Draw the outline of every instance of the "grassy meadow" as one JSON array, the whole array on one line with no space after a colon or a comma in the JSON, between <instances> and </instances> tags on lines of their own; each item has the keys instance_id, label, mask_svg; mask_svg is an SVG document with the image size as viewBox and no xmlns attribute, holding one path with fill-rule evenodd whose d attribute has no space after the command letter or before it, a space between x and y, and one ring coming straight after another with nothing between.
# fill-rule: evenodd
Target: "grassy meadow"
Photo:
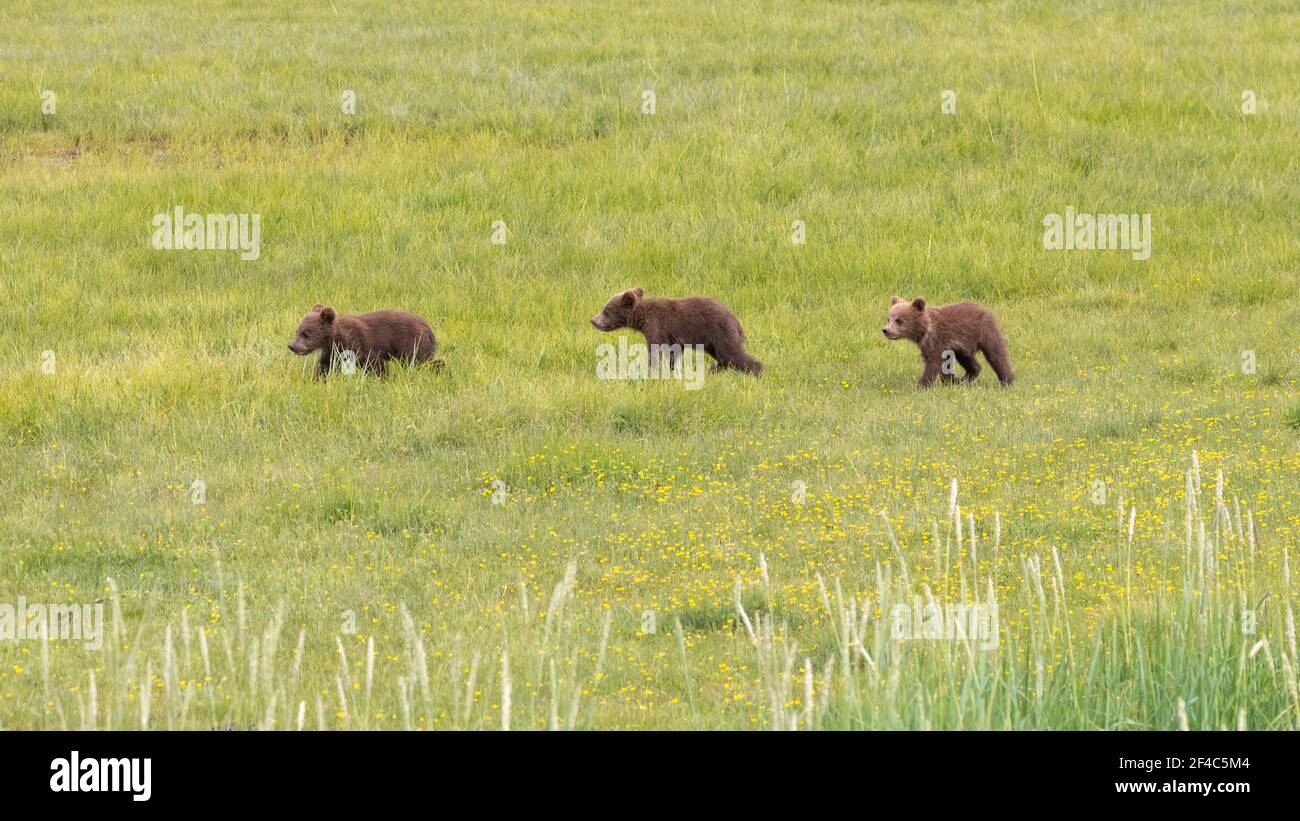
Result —
<instances>
[{"instance_id":1,"label":"grassy meadow","mask_svg":"<svg viewBox=\"0 0 1300 821\"><path fill-rule=\"evenodd\" d=\"M1293 565L1300 540L1299 10L1293 2L1079 3L471 2L16 2L0 41L0 603L103 604L107 626L102 648L71 641L0 640L0 728L791 728L1293 729L1300 726ZM598 332L587 322L613 293L636 285L657 296L712 295L739 315L764 375L710 374L698 392L672 381L596 379ZM318 380L286 347L302 314L319 301L344 314L400 306L430 320L448 367ZM880 336L891 294L983 302L998 314L1019 379L1002 390L987 367L977 383L919 391L916 347ZM1044 250L1043 217L1066 211L1152 214L1152 252ZM261 214L261 252L154 249L152 217L179 206L188 212ZM997 641L895 638L892 613L920 602L997 604Z\"/></svg>"}]
</instances>

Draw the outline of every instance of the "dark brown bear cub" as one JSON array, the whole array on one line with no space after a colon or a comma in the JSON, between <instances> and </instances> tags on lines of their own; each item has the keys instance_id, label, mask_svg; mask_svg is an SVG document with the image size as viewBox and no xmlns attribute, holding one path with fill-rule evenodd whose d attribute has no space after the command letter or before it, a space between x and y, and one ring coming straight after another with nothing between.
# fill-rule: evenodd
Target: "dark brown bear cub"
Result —
<instances>
[{"instance_id":1,"label":"dark brown bear cub","mask_svg":"<svg viewBox=\"0 0 1300 821\"><path fill-rule=\"evenodd\" d=\"M925 367L918 386L928 388L938 376L945 383L958 381L954 364L961 364L967 381L974 381L982 369L975 355L982 352L1003 385L1010 385L1014 378L1005 342L992 313L981 305L968 302L956 303L944 306L927 306L926 301L920 297L908 302L895 295L891 301L887 324L881 331L890 340L908 339L918 344Z\"/></svg>"},{"instance_id":2,"label":"dark brown bear cub","mask_svg":"<svg viewBox=\"0 0 1300 821\"><path fill-rule=\"evenodd\" d=\"M745 337L739 321L725 306L711 299L698 297L675 299L644 297L644 289L637 287L613 296L600 313L591 319L592 325L603 332L627 328L642 332L652 351L661 346L660 350L699 345L716 363L715 368L730 368L755 374L761 373L763 365L744 350ZM670 352L670 365L675 368L677 356Z\"/></svg>"},{"instance_id":3,"label":"dark brown bear cub","mask_svg":"<svg viewBox=\"0 0 1300 821\"><path fill-rule=\"evenodd\" d=\"M317 366L317 376L324 377L335 363L343 367L349 361L375 373L384 374L388 359L421 362L431 359L437 352L437 344L429 324L419 316L400 310L384 310L358 315L337 315L332 308L317 304L302 320L295 336L288 346L296 355L304 356L316 350L321 351ZM432 365L443 366L443 360L434 359Z\"/></svg>"}]
</instances>

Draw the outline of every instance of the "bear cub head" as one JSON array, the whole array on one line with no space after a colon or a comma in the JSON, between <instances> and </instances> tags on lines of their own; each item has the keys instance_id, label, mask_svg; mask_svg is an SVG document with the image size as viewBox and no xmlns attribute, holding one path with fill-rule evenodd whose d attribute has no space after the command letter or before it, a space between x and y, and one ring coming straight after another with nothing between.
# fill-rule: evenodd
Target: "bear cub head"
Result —
<instances>
[{"instance_id":1,"label":"bear cub head","mask_svg":"<svg viewBox=\"0 0 1300 821\"><path fill-rule=\"evenodd\" d=\"M918 343L928 331L930 324L930 316L926 311L926 300L920 296L909 302L895 295L891 300L891 304L886 325L881 330L885 337L892 340L907 339Z\"/></svg>"},{"instance_id":2,"label":"bear cub head","mask_svg":"<svg viewBox=\"0 0 1300 821\"><path fill-rule=\"evenodd\" d=\"M334 322L336 315L332 308L317 304L301 321L295 336L288 346L295 354L303 356L328 345L332 337Z\"/></svg>"},{"instance_id":3,"label":"bear cub head","mask_svg":"<svg viewBox=\"0 0 1300 821\"><path fill-rule=\"evenodd\" d=\"M592 325L600 331L611 331L630 326L632 313L636 305L644 296L644 290L640 287L636 287L614 295L607 303L601 312L590 320Z\"/></svg>"}]
</instances>

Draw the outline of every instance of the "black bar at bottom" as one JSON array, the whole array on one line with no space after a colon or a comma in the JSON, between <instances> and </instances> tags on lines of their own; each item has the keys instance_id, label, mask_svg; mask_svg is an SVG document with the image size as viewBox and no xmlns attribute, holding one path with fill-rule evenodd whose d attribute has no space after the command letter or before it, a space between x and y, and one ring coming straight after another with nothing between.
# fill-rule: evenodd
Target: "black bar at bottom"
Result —
<instances>
[{"instance_id":1,"label":"black bar at bottom","mask_svg":"<svg viewBox=\"0 0 1300 821\"><path fill-rule=\"evenodd\" d=\"M1042 807L1196 801L1217 807L1238 806L1257 797L1273 802L1296 799L1295 737L1287 733L860 732L856 733L506 733L9 732L0 734L0 779L6 801L52 808L109 806L126 812L288 806L296 810L377 811L393 800L438 801L437 795L542 808L547 800L617 815L616 807L683 809L679 802L689 793L691 805L743 806L837 794L858 795L871 807L870 792L922 800L926 810L988 806L990 798L1055 801Z\"/></svg>"}]
</instances>

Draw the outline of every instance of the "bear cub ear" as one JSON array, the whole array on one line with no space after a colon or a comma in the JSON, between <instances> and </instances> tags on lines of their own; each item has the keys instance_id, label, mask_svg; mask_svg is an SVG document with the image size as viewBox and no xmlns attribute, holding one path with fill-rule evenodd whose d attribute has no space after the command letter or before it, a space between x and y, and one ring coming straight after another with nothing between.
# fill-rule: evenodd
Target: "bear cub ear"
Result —
<instances>
[{"instance_id":1,"label":"bear cub ear","mask_svg":"<svg viewBox=\"0 0 1300 821\"><path fill-rule=\"evenodd\" d=\"M636 287L632 289L632 290L636 297L640 298L644 297L644 289L641 287Z\"/></svg>"},{"instance_id":2,"label":"bear cub ear","mask_svg":"<svg viewBox=\"0 0 1300 821\"><path fill-rule=\"evenodd\" d=\"M644 293L643 289L639 287L625 291L622 297L621 304L626 307L633 306L638 298L642 297Z\"/></svg>"},{"instance_id":3,"label":"bear cub ear","mask_svg":"<svg viewBox=\"0 0 1300 821\"><path fill-rule=\"evenodd\" d=\"M924 311L926 306L926 300L922 297L917 297L912 301L912 305L915 310L919 312Z\"/></svg>"},{"instance_id":4,"label":"bear cub ear","mask_svg":"<svg viewBox=\"0 0 1300 821\"><path fill-rule=\"evenodd\" d=\"M890 301L891 306L898 304L904 301L901 297L896 295L891 297L891 303Z\"/></svg>"},{"instance_id":5,"label":"bear cub ear","mask_svg":"<svg viewBox=\"0 0 1300 821\"><path fill-rule=\"evenodd\" d=\"M329 307L324 307L320 312L322 321L325 323L330 323L334 320L336 315L334 310Z\"/></svg>"},{"instance_id":6,"label":"bear cub ear","mask_svg":"<svg viewBox=\"0 0 1300 821\"><path fill-rule=\"evenodd\" d=\"M320 303L316 303L313 307L309 313L317 313L321 312L324 306Z\"/></svg>"}]
</instances>

